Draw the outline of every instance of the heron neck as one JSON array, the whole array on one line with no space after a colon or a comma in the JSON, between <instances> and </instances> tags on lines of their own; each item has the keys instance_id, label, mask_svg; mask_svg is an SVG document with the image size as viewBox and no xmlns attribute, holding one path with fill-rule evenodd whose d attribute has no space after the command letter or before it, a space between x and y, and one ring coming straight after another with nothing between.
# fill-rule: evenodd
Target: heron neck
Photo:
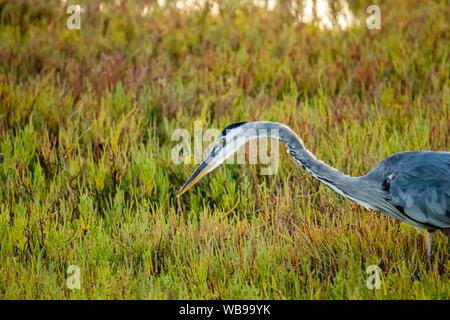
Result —
<instances>
[{"instance_id":1,"label":"heron neck","mask_svg":"<svg viewBox=\"0 0 450 320\"><path fill-rule=\"evenodd\" d=\"M358 180L341 172L319 160L309 151L305 147L302 140L288 127L281 124L278 129L279 139L286 145L295 161L311 175L325 184L340 194L346 197L350 197L354 194L357 194L358 184Z\"/></svg>"}]
</instances>

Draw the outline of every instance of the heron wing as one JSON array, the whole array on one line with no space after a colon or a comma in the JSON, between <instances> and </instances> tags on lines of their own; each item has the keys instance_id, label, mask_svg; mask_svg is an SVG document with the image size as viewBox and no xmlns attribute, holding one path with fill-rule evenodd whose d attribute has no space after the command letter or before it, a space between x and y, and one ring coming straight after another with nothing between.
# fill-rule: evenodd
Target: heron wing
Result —
<instances>
[{"instance_id":1,"label":"heron wing","mask_svg":"<svg viewBox=\"0 0 450 320\"><path fill-rule=\"evenodd\" d=\"M395 167L391 168L390 173L386 178L385 184L390 197L389 201L400 211L413 220L418 222L426 227L437 228L450 228L450 153L423 153L395 163Z\"/></svg>"}]
</instances>

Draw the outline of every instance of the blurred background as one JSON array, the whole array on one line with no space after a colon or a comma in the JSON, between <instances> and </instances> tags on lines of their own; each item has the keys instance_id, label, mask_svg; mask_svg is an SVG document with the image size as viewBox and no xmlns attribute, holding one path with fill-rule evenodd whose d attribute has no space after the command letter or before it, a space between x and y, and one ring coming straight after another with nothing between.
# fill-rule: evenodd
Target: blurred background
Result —
<instances>
[{"instance_id":1,"label":"blurred background","mask_svg":"<svg viewBox=\"0 0 450 320\"><path fill-rule=\"evenodd\" d=\"M221 129L235 121L270 120L287 124L303 138L307 147L320 159L351 175L362 175L390 154L407 150L449 150L450 122L449 62L450 34L450 7L448 1L327 1L323 0L287 1L169 1L10 1L0 0L0 298L297 298L301 299L386 298L449 298L449 252L445 237L437 236L434 261L430 271L426 271L422 238L413 228L346 202L303 172L283 153L277 176L258 176L258 165L226 165L177 201L175 193L195 167L171 162L172 132L179 127L192 131L194 120L202 121L203 127ZM366 266L379 264L385 275L382 290L371 291L366 289ZM83 285L80 290L69 290L65 284L67 266L80 265ZM68 29L69 5L81 5L80 29ZM368 29L369 5L378 5L381 15L381 29Z\"/></svg>"}]
</instances>

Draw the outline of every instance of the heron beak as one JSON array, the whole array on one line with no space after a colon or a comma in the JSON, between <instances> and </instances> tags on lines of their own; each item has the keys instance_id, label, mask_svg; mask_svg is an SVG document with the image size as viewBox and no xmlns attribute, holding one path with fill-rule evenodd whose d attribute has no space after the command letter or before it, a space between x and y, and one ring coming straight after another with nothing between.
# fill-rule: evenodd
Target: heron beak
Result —
<instances>
[{"instance_id":1,"label":"heron beak","mask_svg":"<svg viewBox=\"0 0 450 320\"><path fill-rule=\"evenodd\" d=\"M202 177L208 173L207 167L208 168L209 167L207 162L205 161L204 160L189 178L177 193L177 197L178 197L184 193L197 183Z\"/></svg>"}]
</instances>

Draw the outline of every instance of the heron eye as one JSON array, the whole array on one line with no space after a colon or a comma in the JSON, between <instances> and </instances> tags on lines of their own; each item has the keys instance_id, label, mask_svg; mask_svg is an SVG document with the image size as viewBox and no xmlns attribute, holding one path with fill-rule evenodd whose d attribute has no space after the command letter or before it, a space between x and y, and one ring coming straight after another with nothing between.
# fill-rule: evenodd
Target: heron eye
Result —
<instances>
[{"instance_id":1,"label":"heron eye","mask_svg":"<svg viewBox=\"0 0 450 320\"><path fill-rule=\"evenodd\" d=\"M223 138L219 140L219 142L222 146L225 145L225 141L226 143L225 138Z\"/></svg>"}]
</instances>

